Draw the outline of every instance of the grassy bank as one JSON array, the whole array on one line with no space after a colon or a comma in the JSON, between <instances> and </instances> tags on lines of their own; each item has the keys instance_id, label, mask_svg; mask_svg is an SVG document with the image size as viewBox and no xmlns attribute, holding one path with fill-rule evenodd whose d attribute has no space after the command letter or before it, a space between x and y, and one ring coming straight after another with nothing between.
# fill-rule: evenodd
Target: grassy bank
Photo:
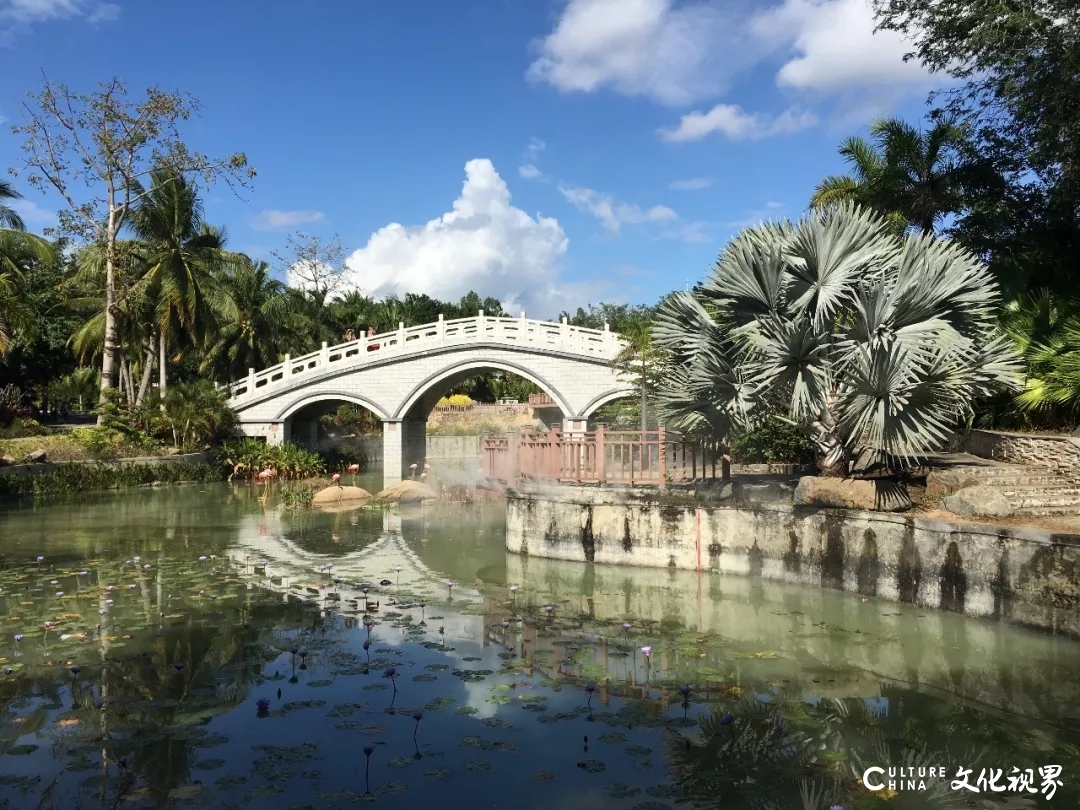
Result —
<instances>
[{"instance_id":1,"label":"grassy bank","mask_svg":"<svg viewBox=\"0 0 1080 810\"><path fill-rule=\"evenodd\" d=\"M181 462L167 462L158 464L61 464L55 470L35 476L0 473L0 500L14 500L31 497L44 500L56 500L92 491L112 490L160 484L201 483L225 480L227 469L219 463L190 464Z\"/></svg>"}]
</instances>

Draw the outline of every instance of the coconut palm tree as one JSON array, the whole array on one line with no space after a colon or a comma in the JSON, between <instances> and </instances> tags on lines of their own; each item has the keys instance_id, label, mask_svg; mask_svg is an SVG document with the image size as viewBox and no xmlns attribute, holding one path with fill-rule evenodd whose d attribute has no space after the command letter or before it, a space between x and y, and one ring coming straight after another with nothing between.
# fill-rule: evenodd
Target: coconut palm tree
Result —
<instances>
[{"instance_id":1,"label":"coconut palm tree","mask_svg":"<svg viewBox=\"0 0 1080 810\"><path fill-rule=\"evenodd\" d=\"M200 344L215 324L215 313L210 301L216 270L231 257L225 249L226 235L224 230L209 225L204 221L202 205L195 186L184 178L159 169L151 174L151 189L133 213L129 223L130 230L142 246L147 269L141 281L156 304L155 318L158 329L160 384L163 393L166 386L166 359L169 345L184 336L195 344Z\"/></svg>"},{"instance_id":2,"label":"coconut palm tree","mask_svg":"<svg viewBox=\"0 0 1080 810\"><path fill-rule=\"evenodd\" d=\"M811 199L810 208L821 211L843 202L859 204L882 213L898 231L913 225L930 235L943 217L962 208L961 190L966 167L960 156L968 142L966 129L951 118L938 119L929 130L922 131L897 118L876 120L870 127L870 141L856 137L848 137L838 151L851 166L851 174L828 176L819 183Z\"/></svg>"},{"instance_id":3,"label":"coconut palm tree","mask_svg":"<svg viewBox=\"0 0 1080 810\"><path fill-rule=\"evenodd\" d=\"M947 240L923 234L895 235L884 218L846 202L824 213L811 215L796 223L771 223L743 231L726 247L708 279L692 292L674 293L659 309L654 339L671 352L673 371L663 379L657 394L661 415L688 427L707 422L720 428L777 406L816 442L822 472L847 476L854 461L861 471L880 466L892 468L919 461L943 446L953 428L994 385L1020 386L1019 359L997 324L998 290L987 268L966 250Z\"/></svg>"},{"instance_id":4,"label":"coconut palm tree","mask_svg":"<svg viewBox=\"0 0 1080 810\"><path fill-rule=\"evenodd\" d=\"M21 199L21 195L6 181L0 180L0 356L9 351L16 331L28 333L33 331L36 321L34 310L27 298L25 271L35 261L47 262L55 259L54 251L46 241L35 235L25 232L25 225L15 210L4 203L5 200Z\"/></svg>"},{"instance_id":5,"label":"coconut palm tree","mask_svg":"<svg viewBox=\"0 0 1080 810\"><path fill-rule=\"evenodd\" d=\"M216 315L217 328L207 341L201 370L226 383L243 377L249 368L261 369L277 363L281 354L290 351L298 325L297 297L290 294L285 285L271 276L269 265L263 261L255 261L244 255L239 255L218 273L212 302Z\"/></svg>"},{"instance_id":6,"label":"coconut palm tree","mask_svg":"<svg viewBox=\"0 0 1080 810\"><path fill-rule=\"evenodd\" d=\"M657 380L657 372L663 363L664 353L654 345L652 337L652 325L647 319L641 317L630 320L624 324L620 334L622 348L613 363L620 376L632 380L640 393L640 425L643 432L648 429L648 400Z\"/></svg>"}]
</instances>

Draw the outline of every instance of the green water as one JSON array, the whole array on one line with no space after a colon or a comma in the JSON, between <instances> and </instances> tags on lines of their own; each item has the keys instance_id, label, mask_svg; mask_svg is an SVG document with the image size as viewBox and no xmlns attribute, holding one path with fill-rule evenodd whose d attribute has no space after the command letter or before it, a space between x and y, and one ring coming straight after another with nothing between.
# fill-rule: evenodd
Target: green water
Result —
<instances>
[{"instance_id":1,"label":"green water","mask_svg":"<svg viewBox=\"0 0 1080 810\"><path fill-rule=\"evenodd\" d=\"M178 807L335 808L367 804L390 808L763 808L1078 807L1080 791L1080 644L1001 625L828 591L688 572L581 565L505 554L502 512L500 504L446 505L388 513L372 510L283 513L257 487L217 485L136 491L0 513L0 808ZM924 779L926 790L870 791L858 781L867 766L945 768L946 779ZM1032 770L1034 792L951 789L959 767L970 768L973 787L982 773ZM1061 766L1054 798L1045 798L1040 767Z\"/></svg>"}]
</instances>

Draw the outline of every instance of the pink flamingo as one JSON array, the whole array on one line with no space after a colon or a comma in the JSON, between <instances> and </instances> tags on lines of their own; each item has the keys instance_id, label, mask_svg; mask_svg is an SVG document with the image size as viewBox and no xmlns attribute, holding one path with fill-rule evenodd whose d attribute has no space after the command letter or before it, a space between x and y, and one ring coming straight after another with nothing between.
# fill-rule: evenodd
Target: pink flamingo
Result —
<instances>
[{"instance_id":1,"label":"pink flamingo","mask_svg":"<svg viewBox=\"0 0 1080 810\"><path fill-rule=\"evenodd\" d=\"M261 483L268 484L270 480L274 477L275 473L270 467L265 467L258 475L258 479Z\"/></svg>"},{"instance_id":2,"label":"pink flamingo","mask_svg":"<svg viewBox=\"0 0 1080 810\"><path fill-rule=\"evenodd\" d=\"M332 482L340 487L340 479L341 477L339 473L334 473L332 476Z\"/></svg>"},{"instance_id":3,"label":"pink flamingo","mask_svg":"<svg viewBox=\"0 0 1080 810\"><path fill-rule=\"evenodd\" d=\"M348 466L348 471L352 474L353 480L353 484L355 487L355 477L360 470L360 466L358 463L354 463Z\"/></svg>"},{"instance_id":4,"label":"pink flamingo","mask_svg":"<svg viewBox=\"0 0 1080 810\"><path fill-rule=\"evenodd\" d=\"M411 473L410 477L415 479L416 471L418 464L416 463L412 463L414 464L409 465L410 471L411 469Z\"/></svg>"}]
</instances>

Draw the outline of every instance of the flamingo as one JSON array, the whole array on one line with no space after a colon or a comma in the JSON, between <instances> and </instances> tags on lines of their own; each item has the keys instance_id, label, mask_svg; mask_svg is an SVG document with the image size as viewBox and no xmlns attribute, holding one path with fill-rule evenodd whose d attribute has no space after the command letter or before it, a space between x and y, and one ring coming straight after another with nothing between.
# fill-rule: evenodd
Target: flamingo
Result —
<instances>
[{"instance_id":1,"label":"flamingo","mask_svg":"<svg viewBox=\"0 0 1080 810\"><path fill-rule=\"evenodd\" d=\"M341 475L338 473L334 473L332 476L332 480L333 484L340 486L340 481Z\"/></svg>"},{"instance_id":2,"label":"flamingo","mask_svg":"<svg viewBox=\"0 0 1080 810\"><path fill-rule=\"evenodd\" d=\"M274 477L275 473L270 467L265 467L258 475L258 479L260 482L268 485L269 481Z\"/></svg>"},{"instance_id":3,"label":"flamingo","mask_svg":"<svg viewBox=\"0 0 1080 810\"><path fill-rule=\"evenodd\" d=\"M352 474L353 480L353 484L355 487L355 477L360 470L360 466L358 463L354 463L348 466L348 471Z\"/></svg>"},{"instance_id":4,"label":"flamingo","mask_svg":"<svg viewBox=\"0 0 1080 810\"><path fill-rule=\"evenodd\" d=\"M410 478L415 478L416 470L418 466L418 463L414 463L409 466L411 472Z\"/></svg>"},{"instance_id":5,"label":"flamingo","mask_svg":"<svg viewBox=\"0 0 1080 810\"><path fill-rule=\"evenodd\" d=\"M427 477L427 472L426 470L420 474L419 478L421 481L425 481Z\"/></svg>"}]
</instances>

